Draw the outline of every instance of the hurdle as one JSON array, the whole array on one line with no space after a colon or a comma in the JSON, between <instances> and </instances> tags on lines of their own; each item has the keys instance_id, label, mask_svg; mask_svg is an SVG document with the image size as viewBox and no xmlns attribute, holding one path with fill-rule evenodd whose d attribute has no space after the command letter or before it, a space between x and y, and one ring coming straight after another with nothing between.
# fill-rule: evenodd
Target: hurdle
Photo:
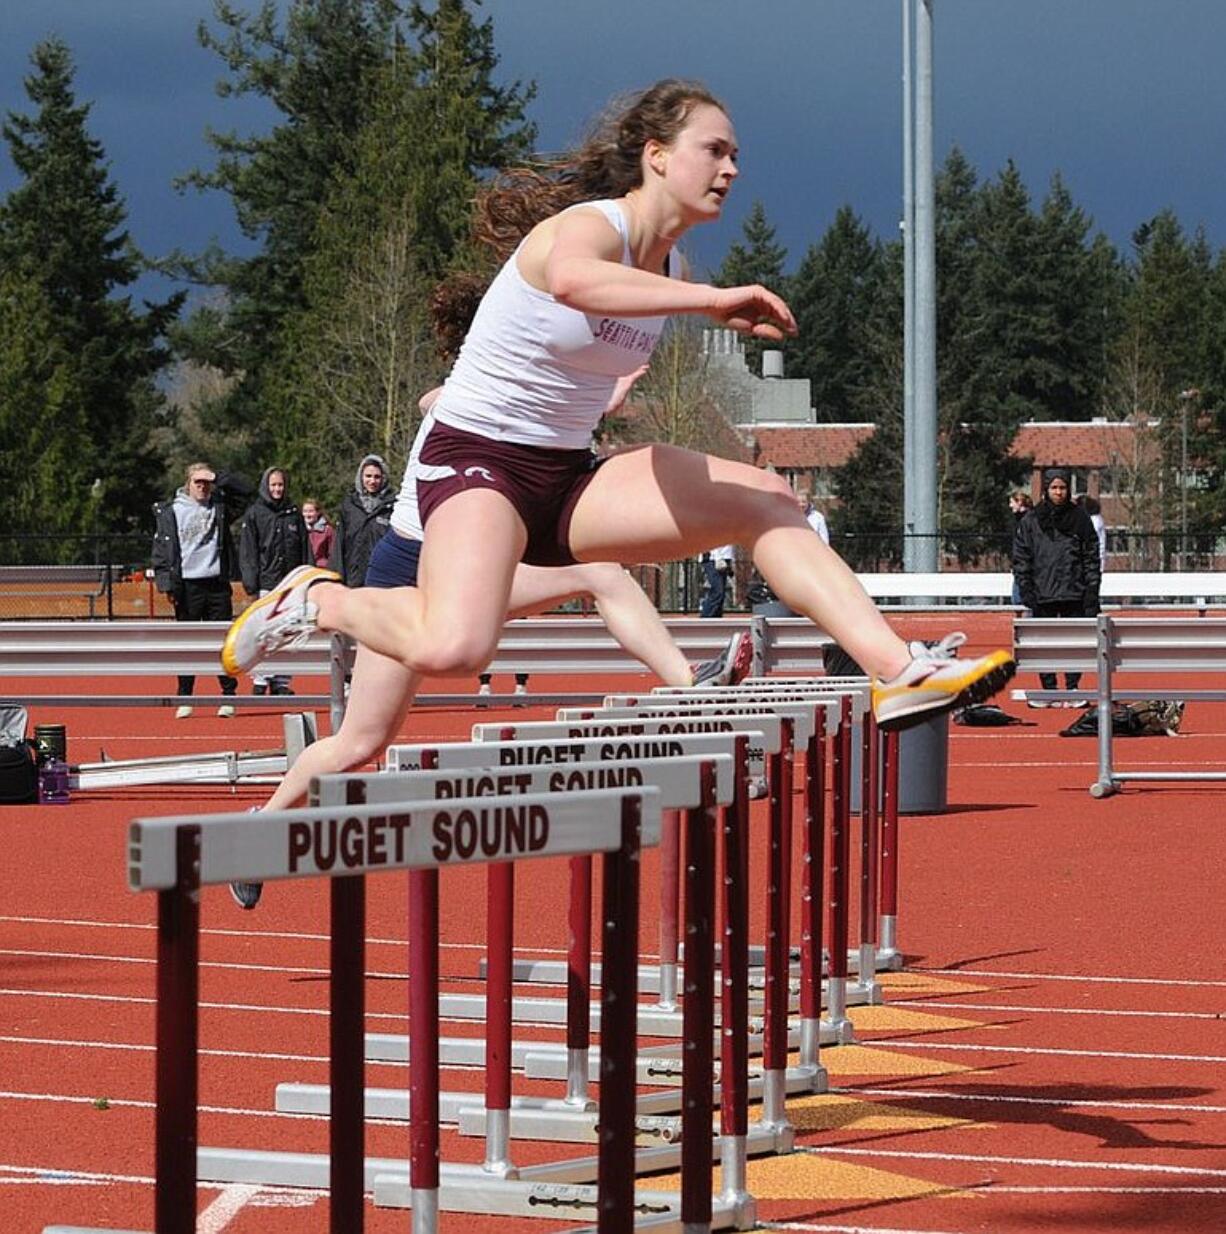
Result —
<instances>
[{"instance_id":1,"label":"hurdle","mask_svg":"<svg viewBox=\"0 0 1226 1234\"><path fill-rule=\"evenodd\" d=\"M605 950L610 972L601 999L609 1034L602 1056L598 1185L580 1206L595 1210L601 1230L621 1228L644 1202L634 1196L634 1175L622 1150L634 1134L634 1100L625 1100L635 1041L635 948L614 937L617 926L638 922L638 855L641 845L659 843L660 808L657 790L640 787L575 793L527 794L510 799L463 798L408 805L385 803L247 815L184 816L132 822L127 840L130 888L158 893L156 1172L156 1234L188 1234L195 1230L196 1189L203 1149L197 1149L200 888L205 885L326 876L332 880L330 1063L333 1096L329 1151L322 1172L331 1191L331 1230L353 1234L363 1229L363 1192L386 1181L411 1188L417 1231L435 1231L440 1207L436 1063L430 1044L437 1035L438 874L441 867L562 854L604 853ZM361 1042L364 1012L363 964L366 874L404 869L414 881L409 959L414 972L411 1013L413 1102L420 1115L413 1123L409 1163L364 1158ZM683 1222L710 1221L710 1190L692 1180L682 1193ZM708 1169L711 1116L708 1096L704 1129L702 1103L683 1134L702 1144L703 1175ZM529 1195L490 1197L493 1212L522 1211ZM293 1172L303 1173L302 1154L284 1154ZM709 908L697 895L696 912Z\"/></svg>"},{"instance_id":2,"label":"hurdle","mask_svg":"<svg viewBox=\"0 0 1226 1234\"><path fill-rule=\"evenodd\" d=\"M713 940L710 923L713 916L714 864L708 852L717 790L717 765L709 756L661 775L679 785L679 773L702 771L701 807L687 810L687 828L695 856L693 876L700 881L687 901L687 927L709 970L705 978L696 960L693 997L685 1010L687 1039L693 1042L686 1053L679 1149L672 1145L629 1154L633 1173L681 1167L683 1174L703 1155L702 1185L706 1187L712 1158L712 1026ZM486 1108L482 1110L473 1096L468 1097L469 1117L487 1116L487 1162L479 1167L451 1166L442 1197L447 1210L524 1216L565 1215L584 1210L591 1198L591 1189L579 1185L598 1181L602 1157L572 1159L514 1170L503 1156L509 1093L490 1097L488 1088ZM217 1182L257 1182L272 1185L326 1186L327 1161L307 1155L272 1154L210 1149L200 1152L200 1177ZM752 1225L753 1199L743 1188L745 1139L726 1131L719 1146L726 1183L717 1202L706 1196L707 1216L714 1210L717 1227ZM378 1206L414 1206L417 1198L401 1172L386 1169L373 1183ZM335 776L333 796L341 784L348 800L365 795L366 787L401 777L382 773L373 777ZM671 1201L667 1193L639 1193L635 1211L653 1213L667 1224ZM497 1057L505 1059L509 1020L491 1027L489 1050ZM437 1068L438 1003L435 998L429 1048L431 1065ZM402 1119L423 1107L412 1088L397 1114ZM424 790L435 807L454 804L454 798L434 799L438 777ZM630 1108L634 1112L633 1075L621 1068L618 1083L630 1086ZM742 1112L747 1104L743 1085L737 1099L729 1082L723 1101L737 1100ZM403 786L388 785L375 791L400 802ZM537 794L522 798L479 796L470 800L484 802L534 800ZM415 1067L419 1045L412 1036L406 1054L411 1067ZM683 1184L682 1209L698 1202L686 1197L698 1184ZM602 997L602 1037L608 1031L608 999ZM509 1073L502 1063L489 1063L503 1084ZM629 1134L620 1138L623 1149L634 1142L635 1127L633 1119ZM672 788L678 798L695 799L695 790ZM778 1146L758 1139L756 1151L777 1151ZM602 1080L607 1082L608 1064L602 1048L600 1063ZM730 779L731 759L725 756L725 781ZM605 954L612 956L610 936L606 930ZM598 1126L600 1136L605 1126L602 1103ZM598 767L607 773L618 770L605 762ZM695 828L705 829L708 839L694 835ZM634 1024L633 1004L624 1014ZM332 1091L325 1095L331 1112ZM438 1113L437 1092L431 1109ZM632 955L631 971L638 966Z\"/></svg>"},{"instance_id":3,"label":"hurdle","mask_svg":"<svg viewBox=\"0 0 1226 1234\"><path fill-rule=\"evenodd\" d=\"M771 850L768 902L773 956L769 950L763 1030L762 1125L788 1141L793 1134L785 1110L787 1092L825 1092L826 1075L818 1060L820 996L810 983L817 964L810 964L801 981L801 1028L797 1038L801 1051L799 1067L787 1067L787 1050L790 1043L787 926L789 915L793 730L798 727L806 749L815 748L816 713L829 704L797 704L789 706L712 709L667 715L668 708L627 716L614 711L562 713L559 722L506 726L479 724L473 727L474 738L514 739L532 734L539 737L579 737L591 731L608 736L622 725L635 732L730 731L745 724L759 729L771 764ZM851 1027L842 998L834 995L831 1004L840 1011L839 1020L829 1022L832 1041L850 1040ZM809 797L809 815L819 835L816 852L820 847L820 797ZM669 912L674 901L667 884L662 889L662 917ZM818 907L805 920L820 919L820 896L810 896L805 908ZM661 958L675 964L675 954Z\"/></svg>"},{"instance_id":4,"label":"hurdle","mask_svg":"<svg viewBox=\"0 0 1226 1234\"><path fill-rule=\"evenodd\" d=\"M746 787L750 735L703 734L624 740L593 739L586 742L445 743L438 746L393 746L388 751L388 773L321 777L311 785L313 803L432 794L531 788L539 782L556 791L598 775L648 778L663 790L663 803L680 809L696 803L693 786L678 778L694 763L708 763L730 781L734 761L739 768L732 796L717 784L712 804L724 805L723 842L725 869L744 869L748 817ZM739 979L729 968L723 990L724 1024L739 1026L723 1035L720 1159L724 1181L723 1197L733 1214L751 1212L744 1186L746 1156L791 1151L792 1131L758 1123L748 1127L748 1098L761 1095L762 1079L746 1080L749 1045L746 969L747 884L744 876L724 882L725 953L741 959ZM566 1072L539 1066L547 1046L535 1042L520 1056L526 1073L568 1080L565 1100L515 1099L501 1116L513 1136L578 1141L593 1139L595 1130L586 1089L588 1042L586 1011L590 988L590 949L585 940L571 946ZM650 1171L680 1165L676 1120L660 1117L681 1110L688 1101L694 1050L689 1043L683 1055L681 1091L641 1096L637 1102L639 1142L665 1139L665 1144L637 1155L636 1168ZM491 1135L490 1102L483 1109L472 1094L457 1094L452 1103L461 1134L487 1134L487 1168L499 1168L505 1136L500 1128ZM276 1109L287 1112L324 1113L328 1108L328 1086L285 1084L277 1086ZM582 882L584 857L572 859L571 920L585 928L590 918L590 862ZM403 1120L409 1107L409 1095L394 1089L367 1090L367 1115ZM407 1040L383 1035L367 1035L367 1057L410 1059ZM484 1056L482 1042L464 1038L439 1041L441 1057L456 1045L455 1058L479 1066ZM818 1080L801 1067L790 1069L791 1091L824 1091L824 1071ZM691 1017L702 1008L691 998L681 1018L687 1043L694 1041ZM582 1162L566 1164L568 1180L582 1182ZM686 877L701 876L703 861L690 860ZM492 991L479 1007L505 1002L505 995ZM508 982L504 960L498 984L501 991ZM512 1061L514 1044L499 1052ZM653 773L653 764L672 763ZM596 755L604 762L582 761Z\"/></svg>"},{"instance_id":5,"label":"hurdle","mask_svg":"<svg viewBox=\"0 0 1226 1234\"><path fill-rule=\"evenodd\" d=\"M869 881L868 896L879 905L879 912L867 919L861 918L861 946L849 954L849 963L861 974L870 970L865 962L870 960L872 973L903 968L904 958L898 946L899 867L898 863L899 817L899 733L878 734L880 757L872 762L880 778L879 790L873 798L879 812L879 820L862 827L862 881L868 868L876 868L878 877ZM870 713L867 677L750 677L735 687L703 692L723 697L752 697L756 699L822 696L850 693L856 700L853 722ZM648 697L691 697L703 691L701 687L656 686L649 695L606 695L605 706L631 706ZM864 945L870 938L876 945L870 954ZM868 766L871 755L865 751L861 766Z\"/></svg>"},{"instance_id":6,"label":"hurdle","mask_svg":"<svg viewBox=\"0 0 1226 1234\"><path fill-rule=\"evenodd\" d=\"M93 763L74 763L69 766L69 789L75 791L142 785L182 783L255 783L279 779L307 746L317 739L316 715L311 712L281 714L285 748L272 751L235 751L151 757L125 760L104 759Z\"/></svg>"},{"instance_id":7,"label":"hurdle","mask_svg":"<svg viewBox=\"0 0 1226 1234\"><path fill-rule=\"evenodd\" d=\"M486 1101L483 1107L468 1093L451 1095L452 1117L441 1120L458 1123L463 1133L474 1134L474 1119L485 1118L486 1170L506 1174L509 1168L508 1140L519 1137L577 1142L596 1141L595 1107L588 1095L589 1018L585 1009L590 990L576 979L587 960L586 926L591 914L584 903L581 922L572 920L571 1070L565 1099L509 1097L510 1077L516 1050L511 1040L512 933L510 907L513 894L513 866L503 864L488 868L488 930L493 948L486 1008L491 1033L485 1050ZM661 808L683 812L734 804L733 758L730 753L621 761L577 762L560 772L545 764L527 768L489 767L489 746L485 746L486 767L329 775L311 783L311 805L335 807L354 800L389 803L514 794L573 791L577 788L650 786L659 790ZM327 1100L326 1086L278 1086L278 1110L316 1113ZM639 1142L679 1141L680 1126L649 1115L638 1122ZM366 1104L370 1116L405 1117L408 1095L381 1089L377 1105ZM473 1039L464 1039L466 1060L480 1059ZM716 777L710 792L703 786L703 768L710 766ZM590 858L572 858L586 864L590 889Z\"/></svg>"},{"instance_id":8,"label":"hurdle","mask_svg":"<svg viewBox=\"0 0 1226 1234\"><path fill-rule=\"evenodd\" d=\"M821 741L827 727L840 734L845 727L840 698L824 695L786 700L772 695L765 703L735 691L721 690L703 694L642 699L639 708L608 707L598 713L580 710L559 712L559 716L577 720L595 717L625 718L655 715L735 715L774 714L789 721L795 745L805 750L806 786L825 759ZM790 744L770 765L770 874L767 885L768 938L765 959L767 997L765 1034L780 1043L786 1039L787 993L791 954L788 942L790 914L792 828L792 762ZM821 798L807 795L802 901L804 905L800 980L802 1063L816 1063L819 1026L820 945L814 953L812 941L820 938L821 855L823 850ZM880 989L871 977L849 987L846 962L841 963L834 953L845 950L848 894L846 849L847 817L844 797L837 797L832 819L831 966L827 992L827 1025L835 1042L849 1042L854 1035L846 1010L849 997L868 1002L880 1001ZM780 1058L783 1045L766 1049L767 1057ZM836 772L842 746L836 741ZM771 1090L780 1092L779 1081L772 1078Z\"/></svg>"},{"instance_id":9,"label":"hurdle","mask_svg":"<svg viewBox=\"0 0 1226 1234\"><path fill-rule=\"evenodd\" d=\"M780 705L851 697L852 713L838 723L833 742L835 806L832 812L831 957L830 963L832 1022L845 1017L845 993L854 1001L881 1001L876 975L879 968L901 968L902 958L897 948L898 853L898 734L880 734L871 720L867 678L797 679L787 682L766 678L728 688L658 687L648 695L608 695L598 713L579 710L560 712L563 717L605 716L692 707L730 709L735 705ZM853 720L862 721L862 763L859 926L858 947L847 950L847 907L849 900L849 784L839 779L844 760L850 762L850 733L843 730ZM808 879L815 873L820 884L821 832L806 845L803 897L808 909ZM802 947L790 957L799 960L802 984L810 967L804 954L811 921L808 911L802 918ZM806 748L806 794L815 761L820 766L820 756ZM860 980L853 985L847 980L853 966ZM669 843L667 827L661 845Z\"/></svg>"}]
</instances>

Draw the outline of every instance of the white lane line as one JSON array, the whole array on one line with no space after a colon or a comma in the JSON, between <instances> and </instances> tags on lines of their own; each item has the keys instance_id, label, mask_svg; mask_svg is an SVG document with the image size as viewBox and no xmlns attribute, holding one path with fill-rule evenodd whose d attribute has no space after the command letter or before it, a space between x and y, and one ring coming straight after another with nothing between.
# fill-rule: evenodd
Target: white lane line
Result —
<instances>
[{"instance_id":1,"label":"white lane line","mask_svg":"<svg viewBox=\"0 0 1226 1234\"><path fill-rule=\"evenodd\" d=\"M1177 1166L1152 1163L1108 1162L1095 1162L1073 1159L1012 1157L983 1154L960 1154L910 1150L848 1148L840 1146L819 1146L797 1145L795 1151L813 1155L845 1155L880 1158L942 1161L963 1163L1086 1170L1096 1170L1222 1178L1226 1178L1226 1169L1205 1167Z\"/></svg>"},{"instance_id":2,"label":"white lane line","mask_svg":"<svg viewBox=\"0 0 1226 1234\"><path fill-rule=\"evenodd\" d=\"M153 965L157 962L155 957L149 957L20 949L0 949L0 955L81 961L142 965ZM271 965L263 965L201 961L200 968L296 974L315 976L328 976L330 970L323 968ZM368 972L367 976L385 977L394 975L374 972ZM393 974L398 976L407 978L407 974Z\"/></svg>"},{"instance_id":3,"label":"white lane line","mask_svg":"<svg viewBox=\"0 0 1226 1234\"><path fill-rule=\"evenodd\" d=\"M919 1000L903 998L890 1000L890 1005L908 1008L915 1007L934 1008L946 1011L961 1010L1004 1012L1032 1012L1038 1014L1057 1014L1146 1018L1170 1018L1217 1021L1226 1022L1226 1013L1202 1012L1104 1009L1088 1008L1068 1008L1044 1006L1007 1005Z\"/></svg>"},{"instance_id":4,"label":"white lane line","mask_svg":"<svg viewBox=\"0 0 1226 1234\"><path fill-rule=\"evenodd\" d=\"M20 998L46 998L129 1003L156 1005L156 999L127 996L22 990L0 990L0 996L9 995ZM331 1012L325 1008L300 1008L271 1005L207 1002L198 1004L203 1009L249 1013L301 1015L327 1017ZM398 1024L409 1020L408 1013L367 1011L366 1018L367 1024L384 1023ZM558 1030L560 1026L557 1021L520 1019L515 1022L522 1028L534 1027ZM443 1023L472 1024L472 1018L442 1016Z\"/></svg>"},{"instance_id":5,"label":"white lane line","mask_svg":"<svg viewBox=\"0 0 1226 1234\"><path fill-rule=\"evenodd\" d=\"M975 1186L975 1190L990 1194L1044 1195L1053 1194L1088 1195L1226 1195L1226 1187L1043 1187L999 1186L992 1183L981 1186Z\"/></svg>"},{"instance_id":6,"label":"white lane line","mask_svg":"<svg viewBox=\"0 0 1226 1234\"><path fill-rule=\"evenodd\" d=\"M0 956L14 956L18 957L152 966L157 963L156 957L130 956L108 954L0 948ZM330 969L310 967L210 961L200 960L199 969L211 969L325 977L330 976ZM383 971L367 967L365 974L366 979L406 981L410 978L407 971ZM480 979L474 974L444 974L441 979L445 981L476 981Z\"/></svg>"},{"instance_id":7,"label":"white lane line","mask_svg":"<svg viewBox=\"0 0 1226 1234\"><path fill-rule=\"evenodd\" d=\"M1226 1056L1069 1049L1042 1047L972 1044L952 1042L948 1043L922 1042L884 1037L876 1037L871 1044L875 1046L887 1046L892 1049L942 1050L983 1052L1113 1059L1208 1063L1226 1063Z\"/></svg>"},{"instance_id":8,"label":"white lane line","mask_svg":"<svg viewBox=\"0 0 1226 1234\"><path fill-rule=\"evenodd\" d=\"M828 1092L849 1095L866 1095L927 1100L958 1101L982 1104L1016 1104L1075 1109L1080 1108L1139 1110L1154 1112L1181 1112L1215 1114L1226 1114L1226 1106L1206 1105L1160 1101L1131 1101L1030 1097L989 1093L962 1093L951 1090L927 1090L900 1088L829 1086Z\"/></svg>"},{"instance_id":9,"label":"white lane line","mask_svg":"<svg viewBox=\"0 0 1226 1234\"><path fill-rule=\"evenodd\" d=\"M261 1185L251 1184L230 1184L223 1187L220 1193L206 1209L197 1217L196 1234L220 1234L262 1189Z\"/></svg>"},{"instance_id":10,"label":"white lane line","mask_svg":"<svg viewBox=\"0 0 1226 1234\"><path fill-rule=\"evenodd\" d=\"M932 1230L929 1226L922 1229L915 1227L905 1228L838 1224L773 1221L759 1219L757 1228L768 1230L812 1232L819 1234L955 1234L955 1232Z\"/></svg>"},{"instance_id":11,"label":"white lane line","mask_svg":"<svg viewBox=\"0 0 1226 1234\"><path fill-rule=\"evenodd\" d=\"M244 1117L285 1119L293 1121L328 1121L330 1115L209 1105L201 1105L196 1108L202 1113ZM51 1093L34 1093L10 1091L0 1091L0 1100L42 1102L53 1104L95 1105L98 1098ZM136 1099L107 1097L108 1108L152 1109L156 1109L156 1102ZM404 1120L378 1119L367 1116L366 1123L373 1124L404 1127Z\"/></svg>"},{"instance_id":12,"label":"white lane line","mask_svg":"<svg viewBox=\"0 0 1226 1234\"><path fill-rule=\"evenodd\" d=\"M157 929L156 924L82 919L64 919L0 914L0 922L28 925L75 927L106 930L133 930L151 932ZM207 936L318 942L326 943L331 939L328 934L250 929L233 929L201 928L201 936ZM483 952L488 949L485 943L444 942L440 945L445 949ZM366 944L407 947L407 938L391 938L367 937ZM564 955L568 952L564 948L534 947L523 953L527 955Z\"/></svg>"},{"instance_id":13,"label":"white lane line","mask_svg":"<svg viewBox=\"0 0 1226 1234\"><path fill-rule=\"evenodd\" d=\"M155 1185L156 1179L151 1176L128 1175L54 1167L8 1164L0 1163L0 1176L13 1175L30 1177L45 1184L64 1183L77 1183ZM328 1195L327 1189L277 1186L274 1192L284 1197L320 1198ZM270 1187L267 1192L256 1199L252 1206L265 1207L263 1201L273 1194L274 1189ZM199 1190L217 1190L220 1184L205 1181L197 1184ZM7 1181L1 1176L0 1182Z\"/></svg>"},{"instance_id":14,"label":"white lane line","mask_svg":"<svg viewBox=\"0 0 1226 1234\"><path fill-rule=\"evenodd\" d=\"M150 1184L156 1181L153 1177L136 1176L39 1166L0 1164L0 1175L33 1176L49 1184L69 1182Z\"/></svg>"},{"instance_id":15,"label":"white lane line","mask_svg":"<svg viewBox=\"0 0 1226 1234\"><path fill-rule=\"evenodd\" d=\"M1063 974L966 969L960 968L909 968L902 971L912 974L958 977L968 976L1037 981L1043 980L1086 983L1131 984L1186 988L1226 988L1226 980L1191 979Z\"/></svg>"},{"instance_id":16,"label":"white lane line","mask_svg":"<svg viewBox=\"0 0 1226 1234\"><path fill-rule=\"evenodd\" d=\"M0 1043L8 1044L140 1052L154 1052L157 1048L154 1044L116 1043L99 1041L43 1038L27 1038L18 1036L2 1035ZM225 1050L201 1048L198 1052L200 1056L209 1056L279 1061L311 1062L328 1063L328 1057L303 1054ZM403 1064L390 1063L395 1067Z\"/></svg>"}]
</instances>

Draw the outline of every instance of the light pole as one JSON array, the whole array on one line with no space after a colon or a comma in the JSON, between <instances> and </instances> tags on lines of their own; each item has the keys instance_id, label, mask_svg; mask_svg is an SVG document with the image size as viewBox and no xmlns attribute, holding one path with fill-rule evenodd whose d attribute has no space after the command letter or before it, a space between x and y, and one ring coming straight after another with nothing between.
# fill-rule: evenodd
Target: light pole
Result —
<instances>
[{"instance_id":1,"label":"light pole","mask_svg":"<svg viewBox=\"0 0 1226 1234\"><path fill-rule=\"evenodd\" d=\"M1180 392L1178 397L1180 401L1181 438L1180 491L1181 519L1181 536L1180 569L1187 570L1187 532L1188 528L1187 513L1188 491L1188 406L1192 400L1199 397L1200 391L1196 388L1189 388Z\"/></svg>"}]
</instances>

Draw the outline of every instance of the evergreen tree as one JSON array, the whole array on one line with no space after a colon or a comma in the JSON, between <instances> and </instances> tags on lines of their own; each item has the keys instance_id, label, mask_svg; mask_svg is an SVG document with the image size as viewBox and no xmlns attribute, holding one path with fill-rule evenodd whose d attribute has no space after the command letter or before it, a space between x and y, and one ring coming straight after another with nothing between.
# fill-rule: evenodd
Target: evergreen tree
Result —
<instances>
[{"instance_id":1,"label":"evergreen tree","mask_svg":"<svg viewBox=\"0 0 1226 1234\"><path fill-rule=\"evenodd\" d=\"M1226 249L1218 253L1206 282L1205 325L1202 336L1201 391L1197 422L1198 463L1203 475L1203 486L1196 494L1197 525L1218 530L1226 524Z\"/></svg>"},{"instance_id":2,"label":"evergreen tree","mask_svg":"<svg viewBox=\"0 0 1226 1234\"><path fill-rule=\"evenodd\" d=\"M861 328L867 362L864 380L853 392L849 420L875 424L875 432L834 476L838 504L829 512L832 537L841 552L856 568L870 570L902 563L904 430L903 419L903 245L896 241L881 248L880 276L872 285Z\"/></svg>"},{"instance_id":3,"label":"evergreen tree","mask_svg":"<svg viewBox=\"0 0 1226 1234\"><path fill-rule=\"evenodd\" d=\"M1088 242L1090 220L1073 200L1059 173L1055 174L1036 222L1034 266L1041 296L1041 328L1035 340L1034 397L1049 418L1061 420L1089 419L1097 412L1105 380L1109 347L1122 325L1123 270L1113 247L1101 234Z\"/></svg>"},{"instance_id":4,"label":"evergreen tree","mask_svg":"<svg viewBox=\"0 0 1226 1234\"><path fill-rule=\"evenodd\" d=\"M813 405L819 422L845 422L851 419L856 392L868 381L870 362L866 341L866 321L882 272L882 248L849 206L842 206L819 244L809 249L791 283L791 306L797 318L798 336L787 343L788 376L810 379Z\"/></svg>"},{"instance_id":5,"label":"evergreen tree","mask_svg":"<svg viewBox=\"0 0 1226 1234\"><path fill-rule=\"evenodd\" d=\"M293 0L281 29L278 6L267 0L254 16L215 0L219 33L202 26L200 40L222 57L229 73L222 94L256 93L271 102L282 118L269 133L245 138L211 134L219 158L214 170L193 172L184 183L229 194L245 233L262 244L259 254L243 261L217 253L178 264L183 272L226 289L226 312L209 311L180 336L186 354L243 376L225 405L230 422L261 426L250 447L261 458L288 441L309 416L329 415L326 399L304 412L305 395L294 397L295 381L310 363L301 346L317 339L357 277L410 221L413 277L438 277L463 245L468 203L479 175L525 154L536 132L522 117L533 88L495 86L492 22L475 22L464 0L442 0L432 9L395 0Z\"/></svg>"},{"instance_id":6,"label":"evergreen tree","mask_svg":"<svg viewBox=\"0 0 1226 1234\"><path fill-rule=\"evenodd\" d=\"M957 319L941 331L946 344L940 367L939 434L938 445L940 524L943 531L959 533L959 545L973 552L978 547L970 537L1004 526L1007 492L1019 482L1026 465L1008 454L1020 425L1042 407L1036 392L1051 370L1042 357L1041 337L1051 329L1051 317L1035 272L1036 230L1027 192L1014 164L1008 163L997 178L980 189L973 207L974 256L970 282L958 299Z\"/></svg>"},{"instance_id":7,"label":"evergreen tree","mask_svg":"<svg viewBox=\"0 0 1226 1234\"><path fill-rule=\"evenodd\" d=\"M789 294L789 284L784 272L787 249L776 242L776 228L769 223L763 203L756 199L742 225L743 242L733 242L712 281L718 287L729 287L759 284L787 298ZM744 345L745 358L752 372L761 373L761 352L768 347L759 339L746 339Z\"/></svg>"},{"instance_id":8,"label":"evergreen tree","mask_svg":"<svg viewBox=\"0 0 1226 1234\"><path fill-rule=\"evenodd\" d=\"M7 528L26 531L130 529L147 525L149 504L159 491L162 468L149 443L161 400L152 379L168 358L160 340L179 310L181 295L137 313L128 297L115 294L136 281L143 264L124 227L127 211L106 170L104 150L87 132L88 105L78 105L73 88L74 69L67 45L55 39L37 45L32 55L33 73L24 84L35 111L29 115L9 114L1 130L22 183L0 204L0 269L5 270L4 311L0 316L0 368L6 373L4 403L0 407L0 435L7 441L28 441L21 429L37 406L46 417L38 429L45 445L38 458L17 460L28 469L14 489L6 485L0 496ZM20 389L31 402L9 402Z\"/></svg>"},{"instance_id":9,"label":"evergreen tree","mask_svg":"<svg viewBox=\"0 0 1226 1234\"><path fill-rule=\"evenodd\" d=\"M1205 357L1206 311L1210 302L1212 262L1203 234L1189 241L1173 211L1165 210L1138 228L1133 236L1135 263L1125 317L1127 326L1136 332L1141 365L1156 376L1156 405L1152 413L1160 423L1158 433L1164 465L1164 530L1175 533L1182 529L1183 485L1193 477L1182 475L1185 433L1190 474L1195 472L1199 458L1213 451L1211 443L1201 438L1212 422L1201 423L1203 409L1200 399L1180 399L1184 390L1199 390ZM1188 489L1189 528L1195 530L1202 489Z\"/></svg>"}]
</instances>

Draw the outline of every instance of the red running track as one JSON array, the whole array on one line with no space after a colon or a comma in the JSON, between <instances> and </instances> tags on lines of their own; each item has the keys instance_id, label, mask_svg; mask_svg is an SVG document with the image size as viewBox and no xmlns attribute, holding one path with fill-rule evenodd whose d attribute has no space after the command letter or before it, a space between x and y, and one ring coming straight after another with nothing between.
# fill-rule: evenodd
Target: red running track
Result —
<instances>
[{"instance_id":1,"label":"red running track","mask_svg":"<svg viewBox=\"0 0 1226 1234\"><path fill-rule=\"evenodd\" d=\"M1008 1234L1038 1230L1172 1234L1226 1230L1226 928L1226 845L1219 788L1211 784L1135 785L1108 801L1090 798L1095 742L1056 736L1072 714L1004 705L1025 723L1001 731L952 728L949 811L902 819L900 938L909 966L888 980L886 1006L853 1012L862 1044L822 1051L835 1092L788 1104L801 1133L796 1155L750 1164L761 1216L797 1230ZM246 807L262 792L198 787L80 793L70 806L5 809L0 893L0 1230L34 1234L50 1223L152 1229L154 898L126 892L123 837L130 817ZM326 887L294 883L272 887L258 913L240 913L222 888L205 891L203 909L201 1144L326 1151L326 1123L271 1112L278 1081L326 1082ZM207 715L176 723L163 711L85 709L32 715L32 722L66 722L72 758L121 757L279 745L279 717L271 710L226 721ZM403 1033L407 1001L403 880L369 879L368 1029ZM326 1198L310 1192L200 1186L200 1230L244 1234L326 1229ZM1226 706L1192 703L1181 736L1118 742L1120 765L1219 768L1226 759ZM446 989L472 989L484 923L481 873L455 869L443 875ZM519 875L520 947L544 955L563 948L565 877L541 864ZM413 740L463 736L477 712L416 712L403 733ZM370 1125L368 1153L406 1156L404 1125ZM978 646L1008 642L1008 618L981 614L965 623ZM530 1224L443 1215L443 1230L492 1231ZM479 1161L481 1142L444 1135L445 1159ZM408 1215L367 1208L368 1231L406 1230ZM405 1067L369 1065L369 1084L403 1087ZM515 1143L516 1161L549 1160L569 1150ZM482 1073L449 1068L444 1087L479 1090ZM917 617L906 632L931 636L949 623ZM448 1036L477 1034L477 1026L446 1023ZM558 689L595 689L591 681L549 682ZM653 921L643 926L643 951L654 951ZM80 692L81 680L39 686ZM0 683L17 694L28 682Z\"/></svg>"}]
</instances>

